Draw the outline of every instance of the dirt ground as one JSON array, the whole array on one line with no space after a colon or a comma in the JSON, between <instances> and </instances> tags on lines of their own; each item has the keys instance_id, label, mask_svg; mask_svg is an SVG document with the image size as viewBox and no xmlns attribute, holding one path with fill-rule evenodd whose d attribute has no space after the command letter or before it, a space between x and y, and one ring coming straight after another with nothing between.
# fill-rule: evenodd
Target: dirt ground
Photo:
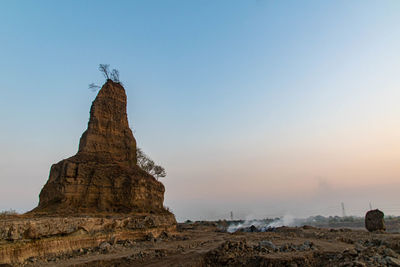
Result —
<instances>
[{"instance_id":1,"label":"dirt ground","mask_svg":"<svg viewBox=\"0 0 400 267\"><path fill-rule=\"evenodd\" d=\"M280 227L272 229L268 232L243 232L227 233L221 225L216 222L197 222L179 224L177 233L164 234L156 238L149 236L143 241L133 241L129 240L121 241L116 240L113 244L103 243L98 247L90 249L81 249L70 254L44 258L31 258L22 265L29 266L293 266L400 266L400 233L370 233L365 230L352 230L345 228L318 228L310 226L296 227Z\"/></svg>"}]
</instances>

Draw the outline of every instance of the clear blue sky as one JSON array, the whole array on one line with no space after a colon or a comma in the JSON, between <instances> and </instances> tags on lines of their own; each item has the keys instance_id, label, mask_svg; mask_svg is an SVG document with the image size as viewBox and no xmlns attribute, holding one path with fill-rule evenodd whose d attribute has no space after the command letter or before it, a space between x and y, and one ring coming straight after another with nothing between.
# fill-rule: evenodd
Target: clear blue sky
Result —
<instances>
[{"instance_id":1,"label":"clear blue sky","mask_svg":"<svg viewBox=\"0 0 400 267\"><path fill-rule=\"evenodd\" d=\"M80 136L86 127L91 103L96 94L86 88L91 81L100 84L104 81L97 69L98 63L108 63L119 70L128 95L128 116L138 144L148 154L167 169L166 188L166 204L172 208L179 219L208 219L228 217L230 210L242 217L292 214L302 216L323 213L340 214L340 202L345 201L350 213L363 214L370 200L388 213L396 214L400 207L397 190L400 184L400 1L392 1L160 1L4 1L0 1L0 122L0 209L28 210L36 206L40 189L46 181L51 164L76 153Z\"/></svg>"}]
</instances>

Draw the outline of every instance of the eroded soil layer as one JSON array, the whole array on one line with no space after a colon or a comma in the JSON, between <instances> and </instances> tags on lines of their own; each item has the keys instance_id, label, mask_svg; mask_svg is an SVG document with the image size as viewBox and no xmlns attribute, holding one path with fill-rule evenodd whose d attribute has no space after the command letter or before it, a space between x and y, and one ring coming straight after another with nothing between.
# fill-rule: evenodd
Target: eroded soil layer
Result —
<instances>
[{"instance_id":1,"label":"eroded soil layer","mask_svg":"<svg viewBox=\"0 0 400 267\"><path fill-rule=\"evenodd\" d=\"M98 247L102 244L114 244L126 240L144 240L151 236L157 237L161 234L167 235L176 231L176 222L173 214L167 212L163 214L138 214L127 216L111 216L103 217L99 216L61 217L41 217L6 219L0 220L0 264L20 264L30 259L39 258L50 258L56 255L63 255L70 254L77 250L94 248Z\"/></svg>"}]
</instances>

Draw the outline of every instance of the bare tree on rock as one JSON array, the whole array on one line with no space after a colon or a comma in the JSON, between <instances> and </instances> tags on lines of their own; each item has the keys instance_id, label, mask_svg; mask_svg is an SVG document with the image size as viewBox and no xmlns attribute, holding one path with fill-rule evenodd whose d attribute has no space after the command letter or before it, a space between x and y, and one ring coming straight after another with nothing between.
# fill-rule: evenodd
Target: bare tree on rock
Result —
<instances>
[{"instance_id":1,"label":"bare tree on rock","mask_svg":"<svg viewBox=\"0 0 400 267\"><path fill-rule=\"evenodd\" d=\"M112 80L113 82L122 84L120 81L119 75L119 71L116 69L112 69L112 71L110 71L110 65L108 64L99 64L98 70L102 73L106 80ZM90 84L89 85L89 89L94 92L95 92L102 87L96 84L92 83Z\"/></svg>"},{"instance_id":2,"label":"bare tree on rock","mask_svg":"<svg viewBox=\"0 0 400 267\"><path fill-rule=\"evenodd\" d=\"M110 75L111 76L111 80L113 80L115 82L120 83L119 76L119 71L115 69L113 69Z\"/></svg>"},{"instance_id":3,"label":"bare tree on rock","mask_svg":"<svg viewBox=\"0 0 400 267\"><path fill-rule=\"evenodd\" d=\"M158 180L158 179L166 176L166 172L164 168L161 166L155 164L153 160L152 160L139 148L137 148L137 165L142 169L149 174L153 176Z\"/></svg>"},{"instance_id":4,"label":"bare tree on rock","mask_svg":"<svg viewBox=\"0 0 400 267\"><path fill-rule=\"evenodd\" d=\"M99 64L99 70L104 76L107 80L111 78L110 77L109 64Z\"/></svg>"},{"instance_id":5,"label":"bare tree on rock","mask_svg":"<svg viewBox=\"0 0 400 267\"><path fill-rule=\"evenodd\" d=\"M89 85L89 89L93 92L98 91L96 90L100 89L100 86L93 83L92 83L90 84Z\"/></svg>"}]
</instances>

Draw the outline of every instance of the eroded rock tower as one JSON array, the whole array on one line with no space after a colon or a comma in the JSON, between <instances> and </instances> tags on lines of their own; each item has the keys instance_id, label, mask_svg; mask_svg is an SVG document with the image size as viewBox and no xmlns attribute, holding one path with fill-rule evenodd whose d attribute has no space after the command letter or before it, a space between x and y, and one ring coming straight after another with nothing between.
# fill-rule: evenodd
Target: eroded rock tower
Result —
<instances>
[{"instance_id":1,"label":"eroded rock tower","mask_svg":"<svg viewBox=\"0 0 400 267\"><path fill-rule=\"evenodd\" d=\"M81 137L78 151L76 155L52 165L48 181L41 191L39 205L32 212L55 213L71 213L86 214L106 212L119 213L142 212L162 213L167 211L163 208L164 192L164 186L152 176L148 174L136 165L136 141L129 126L126 111L127 99L125 91L122 85L109 79L101 88L91 107L88 127Z\"/></svg>"}]
</instances>

